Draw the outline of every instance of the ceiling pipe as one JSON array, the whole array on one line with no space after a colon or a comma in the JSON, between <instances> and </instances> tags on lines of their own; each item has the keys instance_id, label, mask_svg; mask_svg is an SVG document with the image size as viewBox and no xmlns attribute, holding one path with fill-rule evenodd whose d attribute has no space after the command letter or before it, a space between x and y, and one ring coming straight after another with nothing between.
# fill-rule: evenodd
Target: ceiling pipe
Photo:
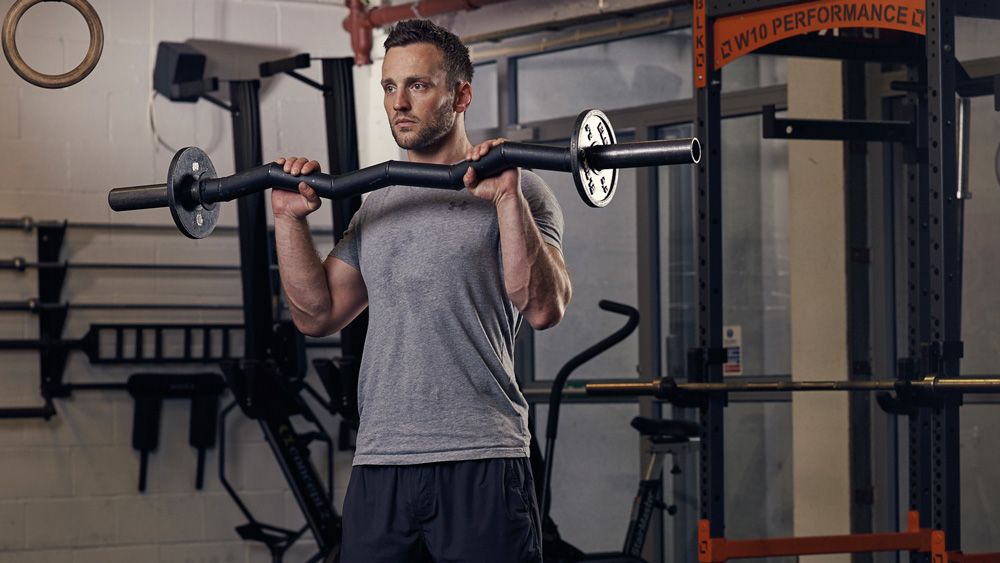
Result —
<instances>
[{"instance_id":1,"label":"ceiling pipe","mask_svg":"<svg viewBox=\"0 0 1000 563\"><path fill-rule=\"evenodd\" d=\"M413 18L425 18L437 15L479 8L486 5L501 3L510 0L424 0L398 5L366 9L363 0L348 0L349 15L343 20L343 26L350 34L356 65L372 64L370 55L373 41L372 32L374 28Z\"/></svg>"}]
</instances>

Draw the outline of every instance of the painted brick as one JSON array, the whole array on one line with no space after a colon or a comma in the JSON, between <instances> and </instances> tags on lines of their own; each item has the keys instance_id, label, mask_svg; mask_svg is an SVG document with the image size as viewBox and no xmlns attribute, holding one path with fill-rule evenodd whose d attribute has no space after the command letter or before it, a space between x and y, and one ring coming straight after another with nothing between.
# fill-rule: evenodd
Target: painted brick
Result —
<instances>
[{"instance_id":1,"label":"painted brick","mask_svg":"<svg viewBox=\"0 0 1000 563\"><path fill-rule=\"evenodd\" d=\"M200 0L194 3L193 10L193 32L190 37L199 38L217 39L223 37L223 21L227 7L223 0Z\"/></svg>"},{"instance_id":2,"label":"painted brick","mask_svg":"<svg viewBox=\"0 0 1000 563\"><path fill-rule=\"evenodd\" d=\"M75 546L96 546L109 544L115 541L114 517L113 519L114 504L112 500L60 500L28 501L25 506L25 515L28 546L34 548L68 547Z\"/></svg>"},{"instance_id":3,"label":"painted brick","mask_svg":"<svg viewBox=\"0 0 1000 563\"><path fill-rule=\"evenodd\" d=\"M68 171L71 179L69 191L80 192L97 203L101 212L110 212L107 202L107 192L113 188L147 183L164 182L165 176L158 178L153 169L153 150L151 145L129 140L129 136L136 137L134 132L113 143L106 143L96 150L87 147L93 143L86 140L70 140Z\"/></svg>"},{"instance_id":4,"label":"painted brick","mask_svg":"<svg viewBox=\"0 0 1000 563\"><path fill-rule=\"evenodd\" d=\"M190 409L190 400L166 400L163 407L159 448L149 456L149 474L148 492L153 493L195 493L197 458L197 451L189 445L188 440ZM217 448L206 450L206 459L203 491L209 492L223 490L217 476Z\"/></svg>"},{"instance_id":5,"label":"painted brick","mask_svg":"<svg viewBox=\"0 0 1000 563\"><path fill-rule=\"evenodd\" d=\"M29 140L69 139L89 142L90 151L99 151L109 138L108 127L109 116L108 90L104 88L87 87L74 90L47 90L39 93L37 87L31 90L22 89L20 100L20 137Z\"/></svg>"},{"instance_id":6,"label":"painted brick","mask_svg":"<svg viewBox=\"0 0 1000 563\"><path fill-rule=\"evenodd\" d=\"M18 25L18 36L66 39L87 39L90 35L85 21L78 11L67 5L45 3L41 5L37 5L25 13ZM106 17L109 11L108 0L97 0L90 3L102 19Z\"/></svg>"},{"instance_id":7,"label":"painted brick","mask_svg":"<svg viewBox=\"0 0 1000 563\"><path fill-rule=\"evenodd\" d=\"M285 561L307 561L318 553L318 546L311 540L311 535L307 534L293 545L286 553ZM272 560L267 550L259 544L248 544L248 563L270 563Z\"/></svg>"},{"instance_id":8,"label":"painted brick","mask_svg":"<svg viewBox=\"0 0 1000 563\"><path fill-rule=\"evenodd\" d=\"M240 490L259 491L271 491L280 490L286 487L286 482L268 443L245 443L231 446L227 449L227 463L230 463L228 473L230 479Z\"/></svg>"},{"instance_id":9,"label":"painted brick","mask_svg":"<svg viewBox=\"0 0 1000 563\"><path fill-rule=\"evenodd\" d=\"M18 166L8 168L7 172L0 180L0 191L29 189L62 190L66 189L69 183L66 162L68 158L68 144L63 140L56 137L49 140L16 140L0 139L0 151L9 162L17 162ZM37 201L25 198L19 193L19 200L12 209L5 207L4 216L11 214L17 216L29 215L37 219L43 217L52 217L51 212L39 206ZM28 127L36 127L37 124L25 119L22 111L21 130L23 136ZM61 204L59 215L65 217L67 207ZM37 105L35 111L45 111L41 105ZM45 128L44 122L40 127Z\"/></svg>"},{"instance_id":10,"label":"painted brick","mask_svg":"<svg viewBox=\"0 0 1000 563\"><path fill-rule=\"evenodd\" d=\"M226 1L223 8L225 17L222 21L222 37L228 41L249 43L256 45L272 45L277 43L277 8L275 4L258 4Z\"/></svg>"},{"instance_id":11,"label":"painted brick","mask_svg":"<svg viewBox=\"0 0 1000 563\"><path fill-rule=\"evenodd\" d=\"M18 551L6 552L0 551L0 563L65 563L72 560L73 555L72 551L66 550L28 550L24 551Z\"/></svg>"},{"instance_id":12,"label":"painted brick","mask_svg":"<svg viewBox=\"0 0 1000 563\"><path fill-rule=\"evenodd\" d=\"M198 495L147 495L120 498L115 501L116 507L115 514L118 544L136 544L182 542L202 539L202 510Z\"/></svg>"},{"instance_id":13,"label":"painted brick","mask_svg":"<svg viewBox=\"0 0 1000 563\"><path fill-rule=\"evenodd\" d=\"M228 542L226 543L196 543L181 545L164 545L159 548L159 563L243 563L245 559L246 546L244 542Z\"/></svg>"},{"instance_id":14,"label":"painted brick","mask_svg":"<svg viewBox=\"0 0 1000 563\"><path fill-rule=\"evenodd\" d=\"M76 496L86 497L133 494L137 492L139 469L139 454L130 447L120 446L91 447L73 449L73 491Z\"/></svg>"},{"instance_id":15,"label":"painted brick","mask_svg":"<svg viewBox=\"0 0 1000 563\"><path fill-rule=\"evenodd\" d=\"M45 74L58 74L71 69L65 62L63 47L63 40L55 37L42 37L24 32L19 24L17 44L18 50L22 57L34 69ZM24 92L39 93L43 92L51 98L58 96L59 91L43 90L28 84L18 77L16 83L23 86ZM31 25L31 21L21 20L26 26ZM31 19L36 19L33 15Z\"/></svg>"},{"instance_id":16,"label":"painted brick","mask_svg":"<svg viewBox=\"0 0 1000 563\"><path fill-rule=\"evenodd\" d=\"M331 34L332 29L341 29L342 22L349 12L342 6L330 6L284 3L278 5L279 15L278 40L279 45L294 46L315 56L330 57L340 57L353 56L349 43Z\"/></svg>"},{"instance_id":17,"label":"painted brick","mask_svg":"<svg viewBox=\"0 0 1000 563\"><path fill-rule=\"evenodd\" d=\"M205 540L230 540L238 538L235 528L248 522L233 500L228 494L202 494L201 499L203 504L205 521L204 526ZM283 505L283 493L257 493L241 492L240 497L247 506L254 518L261 522L279 526L288 526Z\"/></svg>"},{"instance_id":18,"label":"painted brick","mask_svg":"<svg viewBox=\"0 0 1000 563\"><path fill-rule=\"evenodd\" d=\"M162 41L180 42L192 36L194 31L193 0L153 0L153 38L155 43Z\"/></svg>"},{"instance_id":19,"label":"painted brick","mask_svg":"<svg viewBox=\"0 0 1000 563\"><path fill-rule=\"evenodd\" d=\"M325 137L325 133L321 127L316 127L316 122L322 122L324 115L321 99L317 96L315 100L307 102L288 99L281 99L277 102L278 118L282 126L280 130L277 150L275 156L305 156L316 160L320 162L324 171L329 171Z\"/></svg>"},{"instance_id":20,"label":"painted brick","mask_svg":"<svg viewBox=\"0 0 1000 563\"><path fill-rule=\"evenodd\" d=\"M120 41L137 41L148 42L151 31L151 16L152 4L151 0L110 0L110 11L104 19L107 36Z\"/></svg>"},{"instance_id":21,"label":"painted brick","mask_svg":"<svg viewBox=\"0 0 1000 563\"><path fill-rule=\"evenodd\" d=\"M31 420L26 423L24 437L26 445L53 446L78 445L109 445L113 443L114 435L114 410L107 400L108 393L91 393L79 393L70 400L59 401L56 407L59 415L49 420Z\"/></svg>"},{"instance_id":22,"label":"painted brick","mask_svg":"<svg viewBox=\"0 0 1000 563\"><path fill-rule=\"evenodd\" d=\"M0 498L13 499L43 497L56 497L69 496L72 491L71 455L67 449L43 448L2 448L0 454Z\"/></svg>"},{"instance_id":23,"label":"painted brick","mask_svg":"<svg viewBox=\"0 0 1000 563\"><path fill-rule=\"evenodd\" d=\"M57 191L39 192L23 191L19 194L24 202L23 206L35 219L44 220L66 220L71 214L74 221L105 223L112 214L106 203L106 196L102 196L91 193L82 193L59 190ZM67 168L67 162L60 162L53 170L42 175L51 175L53 182L60 181L55 175L65 173ZM25 185L29 186L37 184L33 182ZM70 185L67 179L65 186Z\"/></svg>"},{"instance_id":24,"label":"painted brick","mask_svg":"<svg viewBox=\"0 0 1000 563\"><path fill-rule=\"evenodd\" d=\"M40 403L38 388L39 384L38 371L38 354L25 351L13 351L4 353L5 358L3 394L0 398L0 407L35 405Z\"/></svg>"},{"instance_id":25,"label":"painted brick","mask_svg":"<svg viewBox=\"0 0 1000 563\"><path fill-rule=\"evenodd\" d=\"M0 421L0 446L18 446L22 445L24 440L23 436L25 420L5 419Z\"/></svg>"},{"instance_id":26,"label":"painted brick","mask_svg":"<svg viewBox=\"0 0 1000 563\"><path fill-rule=\"evenodd\" d=\"M77 563L156 563L159 557L157 546L136 546L134 547L123 547L80 549L74 551L72 562Z\"/></svg>"},{"instance_id":27,"label":"painted brick","mask_svg":"<svg viewBox=\"0 0 1000 563\"><path fill-rule=\"evenodd\" d=\"M37 353L33 354L29 352L5 352L6 362L5 370L10 375L4 375L3 394L0 398L0 407L34 405L40 404L38 366Z\"/></svg>"},{"instance_id":28,"label":"painted brick","mask_svg":"<svg viewBox=\"0 0 1000 563\"><path fill-rule=\"evenodd\" d=\"M20 502L0 502L0 552L8 550L24 549L26 535L25 528L24 504Z\"/></svg>"},{"instance_id":29,"label":"painted brick","mask_svg":"<svg viewBox=\"0 0 1000 563\"><path fill-rule=\"evenodd\" d=\"M0 138L15 138L19 137L19 102L18 87L11 85L0 86Z\"/></svg>"}]
</instances>

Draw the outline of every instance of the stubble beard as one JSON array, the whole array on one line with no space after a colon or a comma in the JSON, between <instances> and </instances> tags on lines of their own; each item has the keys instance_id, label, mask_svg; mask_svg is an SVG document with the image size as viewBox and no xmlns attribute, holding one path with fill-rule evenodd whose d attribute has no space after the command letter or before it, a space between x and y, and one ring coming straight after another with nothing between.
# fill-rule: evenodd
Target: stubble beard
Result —
<instances>
[{"instance_id":1,"label":"stubble beard","mask_svg":"<svg viewBox=\"0 0 1000 563\"><path fill-rule=\"evenodd\" d=\"M407 150L414 150L418 151L432 147L441 141L453 128L455 122L454 118L455 114L449 106L445 105L428 119L422 122L424 126L417 131L411 138L404 138L404 134L399 133L395 127L390 128L395 141L400 148Z\"/></svg>"}]
</instances>

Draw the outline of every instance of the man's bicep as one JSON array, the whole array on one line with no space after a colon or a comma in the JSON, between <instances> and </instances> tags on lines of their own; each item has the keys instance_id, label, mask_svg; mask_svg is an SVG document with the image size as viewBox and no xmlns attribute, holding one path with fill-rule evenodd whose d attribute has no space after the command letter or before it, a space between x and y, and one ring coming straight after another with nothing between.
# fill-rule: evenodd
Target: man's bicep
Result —
<instances>
[{"instance_id":1,"label":"man's bicep","mask_svg":"<svg viewBox=\"0 0 1000 563\"><path fill-rule=\"evenodd\" d=\"M361 272L353 266L342 260L333 256L329 256L324 263L326 273L331 295L332 308L331 315L332 332L338 331L349 323L355 318L367 307L368 301L367 289Z\"/></svg>"}]
</instances>

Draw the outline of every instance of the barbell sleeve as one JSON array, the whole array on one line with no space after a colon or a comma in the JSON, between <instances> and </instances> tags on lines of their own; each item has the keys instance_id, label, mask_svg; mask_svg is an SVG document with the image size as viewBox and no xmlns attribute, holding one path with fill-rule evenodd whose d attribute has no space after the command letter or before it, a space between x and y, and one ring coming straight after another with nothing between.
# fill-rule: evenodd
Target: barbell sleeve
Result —
<instances>
[{"instance_id":1,"label":"barbell sleeve","mask_svg":"<svg viewBox=\"0 0 1000 563\"><path fill-rule=\"evenodd\" d=\"M154 184L148 185L120 188L109 191L108 201L111 208L115 211L124 211L165 207L169 206L168 188L166 184Z\"/></svg>"},{"instance_id":2,"label":"barbell sleeve","mask_svg":"<svg viewBox=\"0 0 1000 563\"><path fill-rule=\"evenodd\" d=\"M698 163L701 157L701 149L699 141L695 138L653 141L594 146L583 149L586 162L591 167L596 169L631 168L653 166Z\"/></svg>"}]
</instances>

